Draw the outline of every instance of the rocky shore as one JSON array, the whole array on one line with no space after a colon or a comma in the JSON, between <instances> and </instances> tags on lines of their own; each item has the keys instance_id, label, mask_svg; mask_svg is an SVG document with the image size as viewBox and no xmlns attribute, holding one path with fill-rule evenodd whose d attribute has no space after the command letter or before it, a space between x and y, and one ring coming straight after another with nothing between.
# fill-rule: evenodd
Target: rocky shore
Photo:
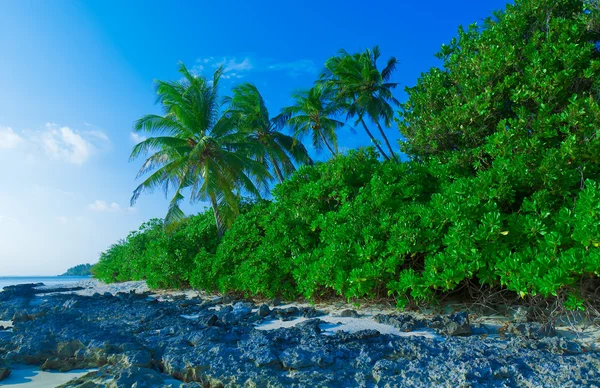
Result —
<instances>
[{"instance_id":1,"label":"rocky shore","mask_svg":"<svg viewBox=\"0 0 600 388\"><path fill-rule=\"evenodd\" d=\"M367 314L349 308L334 312L306 305L259 304L248 300L203 296L194 293L161 295L152 294L140 282L100 293L98 287L43 288L38 285L7 286L0 297L0 349L0 380L8 376L13 365L26 364L50 370L98 369L61 386L66 387L281 387L377 387L484 386L565 387L600 386L600 353L593 345L571 339L557 332L554 327L530 322L515 322L498 325L477 322L465 312L439 316L428 316L406 313Z\"/></svg>"}]
</instances>

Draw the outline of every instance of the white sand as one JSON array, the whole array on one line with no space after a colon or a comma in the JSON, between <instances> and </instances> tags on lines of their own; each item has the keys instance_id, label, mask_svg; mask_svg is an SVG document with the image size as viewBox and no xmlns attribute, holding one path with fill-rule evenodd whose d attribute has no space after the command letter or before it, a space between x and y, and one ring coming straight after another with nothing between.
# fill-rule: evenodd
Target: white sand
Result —
<instances>
[{"instance_id":1,"label":"white sand","mask_svg":"<svg viewBox=\"0 0 600 388\"><path fill-rule=\"evenodd\" d=\"M0 386L15 386L31 388L52 388L84 375L93 370L77 370L63 373L57 372L50 372L42 371L37 368L23 366L19 366L14 368L8 378L0 382Z\"/></svg>"},{"instance_id":2,"label":"white sand","mask_svg":"<svg viewBox=\"0 0 600 388\"><path fill-rule=\"evenodd\" d=\"M59 288L74 287L83 287L83 290L62 292L60 293L66 293L84 296L91 296L96 293L103 294L107 292L114 295L120 292L130 293L129 292L141 293L148 292L149 288L144 281L133 281L107 284L95 279L87 279L79 282L38 287L37 289L44 290L51 290Z\"/></svg>"},{"instance_id":3,"label":"white sand","mask_svg":"<svg viewBox=\"0 0 600 388\"><path fill-rule=\"evenodd\" d=\"M443 340L443 337L437 334L432 330L425 329L408 332L402 332L397 328L390 325L378 323L371 317L366 316L357 318L347 317L338 317L329 315L325 315L317 318L327 323L319 325L323 335L332 335L338 331L343 331L349 333L354 333L363 330L375 330L382 334L389 334L404 337L418 336L434 339ZM271 320L256 326L256 330L272 330L280 328L285 328L292 327L309 319L301 317L290 321Z\"/></svg>"}]
</instances>

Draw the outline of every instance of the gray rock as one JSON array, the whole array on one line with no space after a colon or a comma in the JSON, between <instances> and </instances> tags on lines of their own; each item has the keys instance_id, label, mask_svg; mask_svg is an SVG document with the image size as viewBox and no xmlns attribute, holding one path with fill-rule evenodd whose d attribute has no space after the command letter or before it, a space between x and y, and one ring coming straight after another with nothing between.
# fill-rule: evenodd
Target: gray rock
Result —
<instances>
[{"instance_id":1,"label":"gray rock","mask_svg":"<svg viewBox=\"0 0 600 388\"><path fill-rule=\"evenodd\" d=\"M550 324L543 324L535 322L529 323L509 324L507 331L508 332L515 335L522 336L533 339L539 339L547 337L553 337L557 335L555 328Z\"/></svg>"},{"instance_id":2,"label":"gray rock","mask_svg":"<svg viewBox=\"0 0 600 388\"><path fill-rule=\"evenodd\" d=\"M34 317L25 311L19 311L14 314L12 318L13 324L18 323L20 323L30 321L34 319Z\"/></svg>"},{"instance_id":3,"label":"gray rock","mask_svg":"<svg viewBox=\"0 0 600 388\"><path fill-rule=\"evenodd\" d=\"M452 336L462 336L471 334L471 327L468 316L468 312L459 312L446 316L441 316L434 320L430 323L429 327L433 329L437 332L443 335Z\"/></svg>"},{"instance_id":4,"label":"gray rock","mask_svg":"<svg viewBox=\"0 0 600 388\"><path fill-rule=\"evenodd\" d=\"M346 309L342 311L341 311L339 315L341 317L348 317L357 318L361 316L354 310L350 309Z\"/></svg>"},{"instance_id":5,"label":"gray rock","mask_svg":"<svg viewBox=\"0 0 600 388\"><path fill-rule=\"evenodd\" d=\"M264 304L262 304L258 309L258 310L257 314L261 317L265 317L269 315L271 312L271 311L268 305Z\"/></svg>"}]
</instances>

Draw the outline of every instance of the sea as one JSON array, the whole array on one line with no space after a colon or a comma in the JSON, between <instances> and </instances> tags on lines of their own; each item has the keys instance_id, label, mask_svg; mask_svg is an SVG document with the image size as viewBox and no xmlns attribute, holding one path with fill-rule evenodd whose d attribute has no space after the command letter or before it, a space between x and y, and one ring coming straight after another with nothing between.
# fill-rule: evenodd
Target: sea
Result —
<instances>
[{"instance_id":1,"label":"sea","mask_svg":"<svg viewBox=\"0 0 600 388\"><path fill-rule=\"evenodd\" d=\"M42 283L47 286L57 285L58 284L64 284L75 283L84 280L90 279L90 276L31 276L27 277L23 276L10 276L8 277L0 276L0 292L4 287L12 285L34 283Z\"/></svg>"}]
</instances>

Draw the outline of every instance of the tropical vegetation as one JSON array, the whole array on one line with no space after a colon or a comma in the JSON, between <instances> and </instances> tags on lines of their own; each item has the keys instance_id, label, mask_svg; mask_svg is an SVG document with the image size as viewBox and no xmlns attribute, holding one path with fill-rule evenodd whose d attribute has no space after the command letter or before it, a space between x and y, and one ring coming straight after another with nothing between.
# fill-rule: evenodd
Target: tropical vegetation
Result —
<instances>
[{"instance_id":1,"label":"tropical vegetation","mask_svg":"<svg viewBox=\"0 0 600 388\"><path fill-rule=\"evenodd\" d=\"M91 271L92 265L88 263L89 264L80 264L70 268L64 273L59 276L91 276Z\"/></svg>"},{"instance_id":2,"label":"tropical vegetation","mask_svg":"<svg viewBox=\"0 0 600 388\"><path fill-rule=\"evenodd\" d=\"M378 47L359 53L341 52L326 62L324 72L312 88L294 95L295 104L271 119L257 90L251 85L238 86L223 111L190 109L190 117L181 115L197 94L176 83L157 84L166 115L138 121L137 129L166 131L169 136L149 139L134 148L134 157L153 146L156 150L141 170L145 174L150 166L161 172L135 193L158 186L176 190L176 205L187 188L193 201L214 196L213 214L229 206L232 221L226 224L208 211L188 218L178 217L152 221L103 253L93 271L104 281L147 279L151 287L191 286L208 290L254 295L317 298L334 294L350 298L392 296L401 306L411 301L430 301L455 290L502 289L524 298L552 298L570 309L582 309L597 293L600 271L600 9L596 2L584 0L518 0L487 19L482 26L474 24L463 30L437 54L442 64L423 73L414 86L406 88L408 98L402 104L391 94L396 84L390 80L398 62L392 57L381 71L377 65L380 54ZM337 139L347 120L352 128L360 125L369 135L373 146L339 153ZM332 159L313 164L293 152L305 153L300 141L308 137L316 149L328 148ZM270 200L258 198L259 189L289 160L284 178L273 187ZM408 160L402 161L385 134L395 120L403 139L399 147ZM294 138L282 143L259 142L259 133L277 136L286 129ZM201 77L190 76L188 84L198 83L197 91L215 90ZM219 167L216 175L202 175L209 156ZM216 148L207 153L196 146L208 135ZM376 127L383 143L373 136L369 126ZM238 201L253 194L251 202ZM201 127L194 124L206 119L207 124Z\"/></svg>"}]
</instances>

